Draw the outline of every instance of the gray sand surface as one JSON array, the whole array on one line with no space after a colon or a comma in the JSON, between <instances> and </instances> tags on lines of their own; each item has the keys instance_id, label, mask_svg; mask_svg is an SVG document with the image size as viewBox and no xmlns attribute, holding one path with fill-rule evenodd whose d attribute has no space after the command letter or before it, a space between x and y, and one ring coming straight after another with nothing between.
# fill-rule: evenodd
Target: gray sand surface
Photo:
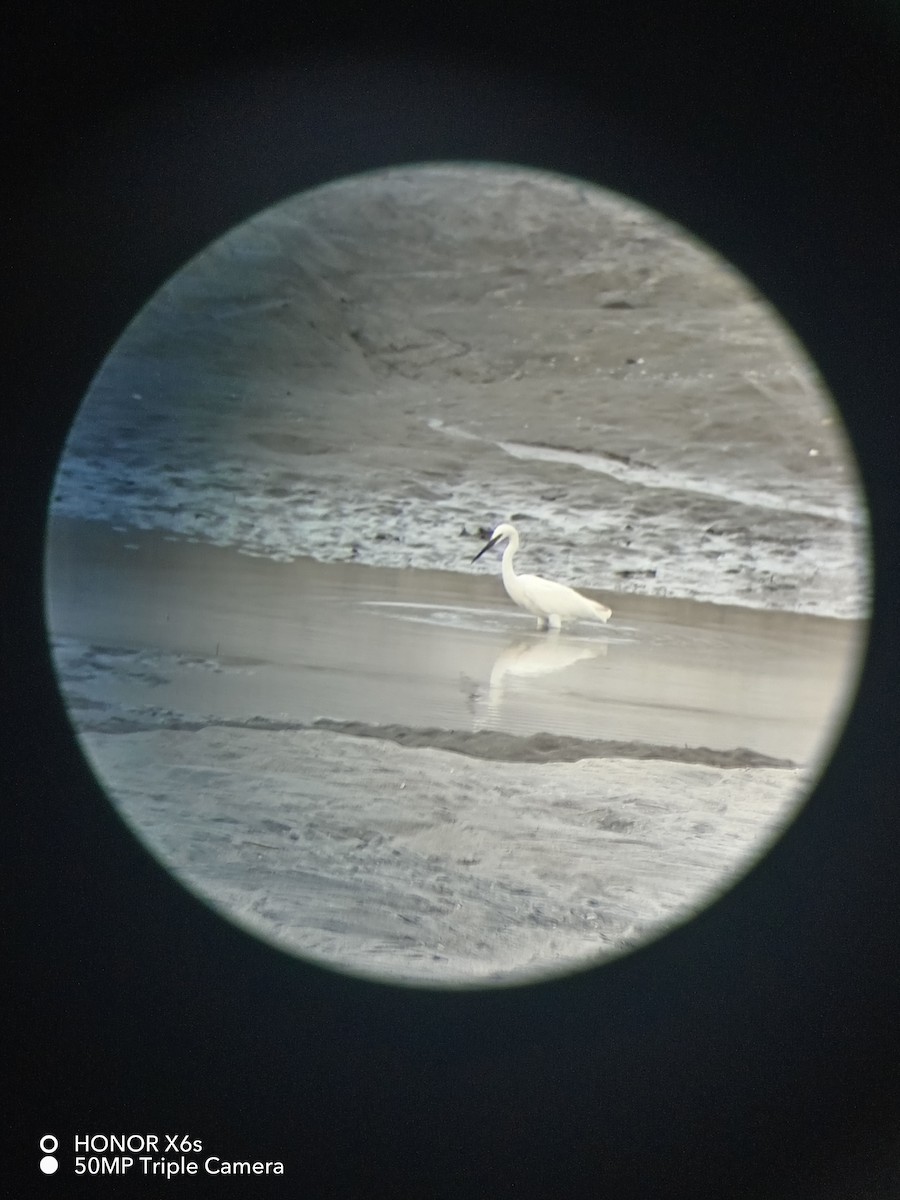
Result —
<instances>
[{"instance_id":1,"label":"gray sand surface","mask_svg":"<svg viewBox=\"0 0 900 1200\"><path fill-rule=\"evenodd\" d=\"M390 742L308 730L278 731L208 727L193 731L159 729L122 735L84 734L84 746L114 789L121 810L145 843L203 898L245 927L281 946L333 965L387 980L449 984L536 977L623 952L691 911L724 886L723 866L746 867L776 831L804 778L799 770L715 768L684 763L614 759L536 765L485 761L434 749L405 750Z\"/></svg>"}]
</instances>

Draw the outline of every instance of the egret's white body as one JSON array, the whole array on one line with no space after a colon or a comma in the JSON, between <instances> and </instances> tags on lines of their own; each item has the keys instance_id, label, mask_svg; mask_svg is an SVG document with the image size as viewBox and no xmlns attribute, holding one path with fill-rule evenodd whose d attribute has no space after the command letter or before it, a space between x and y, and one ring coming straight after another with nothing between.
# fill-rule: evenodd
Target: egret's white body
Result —
<instances>
[{"instance_id":1,"label":"egret's white body","mask_svg":"<svg viewBox=\"0 0 900 1200\"><path fill-rule=\"evenodd\" d=\"M507 545L502 557L502 579L506 591L515 604L536 616L539 628L552 628L559 629L563 620L576 619L607 621L611 615L611 610L598 602L588 599L570 587L533 575L517 575L513 566L513 559L520 545L519 534L513 525L504 522L494 530L488 542L474 558L473 562L498 542L507 539Z\"/></svg>"}]
</instances>

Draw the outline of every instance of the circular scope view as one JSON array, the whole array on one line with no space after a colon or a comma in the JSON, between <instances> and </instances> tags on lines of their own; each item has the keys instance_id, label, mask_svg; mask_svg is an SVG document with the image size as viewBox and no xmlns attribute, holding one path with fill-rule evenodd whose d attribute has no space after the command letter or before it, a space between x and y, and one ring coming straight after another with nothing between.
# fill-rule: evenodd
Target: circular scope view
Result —
<instances>
[{"instance_id":1,"label":"circular scope view","mask_svg":"<svg viewBox=\"0 0 900 1200\"><path fill-rule=\"evenodd\" d=\"M96 777L135 836L176 879L227 919L307 961L386 982L443 987L533 981L619 957L689 918L746 872L798 812L841 731L864 647L869 598L868 515L841 418L810 361L771 308L735 270L658 215L590 184L513 167L447 164L394 169L338 181L259 214L190 261L137 315L101 367L74 423L58 470L47 532L47 615L54 661L73 728Z\"/></svg>"}]
</instances>

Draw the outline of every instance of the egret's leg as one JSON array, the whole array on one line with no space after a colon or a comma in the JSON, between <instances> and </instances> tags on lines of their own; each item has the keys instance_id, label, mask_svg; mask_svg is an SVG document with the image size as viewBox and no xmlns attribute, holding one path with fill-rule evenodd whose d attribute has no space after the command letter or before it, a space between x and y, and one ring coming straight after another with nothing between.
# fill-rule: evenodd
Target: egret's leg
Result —
<instances>
[{"instance_id":1,"label":"egret's leg","mask_svg":"<svg viewBox=\"0 0 900 1200\"><path fill-rule=\"evenodd\" d=\"M558 631L561 627L561 617L557 614L551 614L548 618L547 627Z\"/></svg>"},{"instance_id":2,"label":"egret's leg","mask_svg":"<svg viewBox=\"0 0 900 1200\"><path fill-rule=\"evenodd\" d=\"M547 630L549 626L549 619L545 617L537 617L537 628L542 631Z\"/></svg>"}]
</instances>

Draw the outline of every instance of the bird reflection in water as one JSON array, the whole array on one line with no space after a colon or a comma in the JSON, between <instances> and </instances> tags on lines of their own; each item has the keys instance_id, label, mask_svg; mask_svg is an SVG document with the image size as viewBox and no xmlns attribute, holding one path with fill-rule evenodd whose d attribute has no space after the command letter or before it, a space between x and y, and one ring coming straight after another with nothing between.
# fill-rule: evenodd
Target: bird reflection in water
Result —
<instances>
[{"instance_id":1,"label":"bird reflection in water","mask_svg":"<svg viewBox=\"0 0 900 1200\"><path fill-rule=\"evenodd\" d=\"M475 729L492 728L498 721L504 697L511 691L527 690L527 681L534 680L562 671L579 661L606 656L608 643L569 638L552 629L546 636L517 640L500 651L493 664L486 693L481 689L475 704Z\"/></svg>"}]
</instances>

